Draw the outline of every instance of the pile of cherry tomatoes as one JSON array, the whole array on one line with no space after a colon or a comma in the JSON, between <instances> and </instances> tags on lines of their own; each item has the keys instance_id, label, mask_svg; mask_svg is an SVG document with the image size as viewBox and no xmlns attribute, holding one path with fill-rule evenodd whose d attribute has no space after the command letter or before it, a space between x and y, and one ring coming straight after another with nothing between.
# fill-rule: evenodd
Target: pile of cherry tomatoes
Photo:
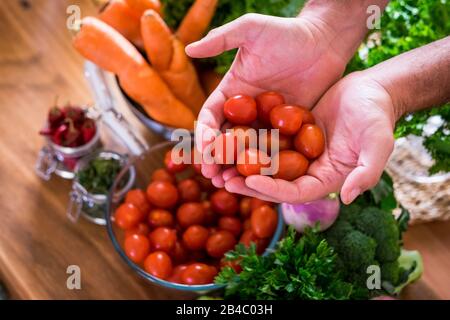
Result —
<instances>
[{"instance_id":1,"label":"pile of cherry tomatoes","mask_svg":"<svg viewBox=\"0 0 450 320\"><path fill-rule=\"evenodd\" d=\"M230 266L239 273L240 269L238 261L224 261L224 254L240 242L248 246L251 242L255 242L258 253L263 253L274 233L278 222L278 214L272 204L255 198L243 197L213 187L210 181L201 175L199 165L175 164L171 159L171 151L168 151L165 158L165 168L154 170L146 190L134 189L128 192L123 203L115 210L114 221L117 226L125 231L123 245L124 251L129 258L153 276L172 282L190 285L211 284L221 267Z\"/></svg>"},{"instance_id":2,"label":"pile of cherry tomatoes","mask_svg":"<svg viewBox=\"0 0 450 320\"><path fill-rule=\"evenodd\" d=\"M278 170L272 177L291 181L305 174L311 162L323 153L325 145L325 137L320 127L316 124L313 114L305 108L297 105L286 104L283 96L275 92L264 92L253 98L246 95L237 95L230 98L224 104L223 110L225 118L231 123L232 127L217 138L221 143L212 148L215 162L221 164L227 164L230 157L234 159L237 171L244 176L261 174L261 168L270 166L270 161L278 161ZM251 129L279 129L279 153L270 155L272 139L270 131L262 135L257 135L259 147L263 142L267 147L265 152L260 148L250 148L248 139L244 141L245 147L242 151L238 149L236 129L246 130ZM234 154L230 155L225 146L234 144Z\"/></svg>"}]
</instances>

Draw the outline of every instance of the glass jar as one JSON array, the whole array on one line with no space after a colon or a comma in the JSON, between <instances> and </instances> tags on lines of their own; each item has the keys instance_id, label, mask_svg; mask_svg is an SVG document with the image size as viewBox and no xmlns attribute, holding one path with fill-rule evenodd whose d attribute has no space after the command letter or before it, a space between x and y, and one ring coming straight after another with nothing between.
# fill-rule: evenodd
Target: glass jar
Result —
<instances>
[{"instance_id":1,"label":"glass jar","mask_svg":"<svg viewBox=\"0 0 450 320\"><path fill-rule=\"evenodd\" d=\"M75 178L74 180L67 210L67 217L73 222L77 222L80 216L81 215L88 220L99 225L106 225L105 215L107 203L107 194L93 194L87 191L83 185L82 186L78 180L77 173L86 168L92 160L99 158L102 159L115 159L119 161L122 168L128 165L128 156L111 151L99 151L79 160L75 168ZM124 197L127 192L133 187L136 175L134 166L128 166L127 173L123 175L123 186L113 196L118 200Z\"/></svg>"}]
</instances>

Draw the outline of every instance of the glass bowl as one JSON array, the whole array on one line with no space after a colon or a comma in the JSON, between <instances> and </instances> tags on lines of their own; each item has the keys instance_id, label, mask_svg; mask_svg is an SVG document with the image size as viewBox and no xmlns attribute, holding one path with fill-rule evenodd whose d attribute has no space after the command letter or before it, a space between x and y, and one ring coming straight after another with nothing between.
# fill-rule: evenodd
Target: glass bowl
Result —
<instances>
[{"instance_id":1,"label":"glass bowl","mask_svg":"<svg viewBox=\"0 0 450 320\"><path fill-rule=\"evenodd\" d=\"M157 169L164 167L164 156L166 152L172 148L175 144L174 142L164 142L150 148L144 155L135 158L131 158L129 162L118 175L111 189L108 197L106 215L107 231L115 249L129 267L149 282L163 287L177 290L195 292L199 294L203 294L210 291L222 288L223 286L212 283L203 285L187 285L175 283L163 280L153 276L147 272L127 257L122 247L124 232L117 227L114 222L114 213L117 206L120 205L121 199L117 199L117 195L118 183L122 180L122 176L128 172L129 168L134 167L136 174L135 183L134 187L138 188L145 189L149 182L152 172ZM266 255L272 252L283 233L284 229L284 224L282 216L278 207L278 222L277 227L271 241L263 254Z\"/></svg>"}]
</instances>

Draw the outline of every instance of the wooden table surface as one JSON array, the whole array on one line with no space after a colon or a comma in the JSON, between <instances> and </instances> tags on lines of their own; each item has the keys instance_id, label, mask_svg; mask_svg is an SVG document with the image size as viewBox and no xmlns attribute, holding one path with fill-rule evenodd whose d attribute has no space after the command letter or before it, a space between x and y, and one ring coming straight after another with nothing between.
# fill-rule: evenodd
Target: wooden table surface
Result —
<instances>
[{"instance_id":1,"label":"wooden table surface","mask_svg":"<svg viewBox=\"0 0 450 320\"><path fill-rule=\"evenodd\" d=\"M187 295L168 291L144 282L129 269L114 250L104 228L89 223L83 220L74 225L67 220L65 213L71 182L58 178L53 178L47 183L34 174L34 164L43 140L37 133L45 120L47 110L58 94L61 102L70 101L80 104L93 102L82 72L83 59L71 48L70 33L66 27L66 9L68 5L79 4L83 17L95 11L91 0L1 0L0 5L0 164L0 278L9 290L13 298L26 299L146 299L187 298ZM422 279L405 291L405 298L416 299L450 299L450 222L438 223L413 226L406 234L406 247L419 249L423 255L425 266L425 273ZM78 265L81 269L81 290L69 290L66 286L67 275L66 270L69 265ZM157 138L147 135L152 142Z\"/></svg>"}]
</instances>

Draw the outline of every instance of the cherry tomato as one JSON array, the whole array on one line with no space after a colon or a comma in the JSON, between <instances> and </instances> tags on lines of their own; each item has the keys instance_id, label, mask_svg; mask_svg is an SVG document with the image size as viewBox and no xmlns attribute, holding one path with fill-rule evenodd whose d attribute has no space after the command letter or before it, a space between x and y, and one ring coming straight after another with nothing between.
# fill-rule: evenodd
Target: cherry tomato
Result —
<instances>
[{"instance_id":1,"label":"cherry tomato","mask_svg":"<svg viewBox=\"0 0 450 320\"><path fill-rule=\"evenodd\" d=\"M148 199L149 199L150 203L160 208L167 209L173 207L177 202L179 197L177 188L172 184L168 182L164 181L154 181L149 184L146 191Z\"/></svg>"},{"instance_id":2,"label":"cherry tomato","mask_svg":"<svg viewBox=\"0 0 450 320\"><path fill-rule=\"evenodd\" d=\"M212 210L211 206L211 202L207 200L201 201L204 208L205 214L204 224L207 225L211 225L215 223L217 218L217 217L216 213Z\"/></svg>"},{"instance_id":3,"label":"cherry tomato","mask_svg":"<svg viewBox=\"0 0 450 320\"><path fill-rule=\"evenodd\" d=\"M290 181L294 180L301 176L305 174L308 168L309 164L308 160L300 153L292 150L285 150L279 152L277 156L278 162L278 172L272 177L279 179Z\"/></svg>"},{"instance_id":4,"label":"cherry tomato","mask_svg":"<svg viewBox=\"0 0 450 320\"><path fill-rule=\"evenodd\" d=\"M115 223L122 229L128 229L132 228L136 226L145 219L145 214L131 203L123 203L116 209L114 217L115 219Z\"/></svg>"},{"instance_id":5,"label":"cherry tomato","mask_svg":"<svg viewBox=\"0 0 450 320\"><path fill-rule=\"evenodd\" d=\"M171 255L174 261L178 263L181 263L187 261L189 257L189 253L181 241L176 241L176 242L172 251L171 250Z\"/></svg>"},{"instance_id":6,"label":"cherry tomato","mask_svg":"<svg viewBox=\"0 0 450 320\"><path fill-rule=\"evenodd\" d=\"M251 229L251 220L252 219L248 218L243 222L243 231L245 231L249 229Z\"/></svg>"},{"instance_id":7,"label":"cherry tomato","mask_svg":"<svg viewBox=\"0 0 450 320\"><path fill-rule=\"evenodd\" d=\"M216 189L212 183L211 179L208 179L202 176L198 175L199 176L195 176L194 178L199 184L202 191L211 191Z\"/></svg>"},{"instance_id":8,"label":"cherry tomato","mask_svg":"<svg viewBox=\"0 0 450 320\"><path fill-rule=\"evenodd\" d=\"M267 238L273 235L277 226L278 218L277 212L272 208L266 205L256 209L252 212L251 221L251 229L255 235L259 238Z\"/></svg>"},{"instance_id":9,"label":"cherry tomato","mask_svg":"<svg viewBox=\"0 0 450 320\"><path fill-rule=\"evenodd\" d=\"M240 239L239 242L243 244L248 247L249 247L251 243L255 243L256 249L257 254L262 254L269 243L269 239L267 238L259 238L255 235L251 229L248 229L242 234Z\"/></svg>"},{"instance_id":10,"label":"cherry tomato","mask_svg":"<svg viewBox=\"0 0 450 320\"><path fill-rule=\"evenodd\" d=\"M174 225L174 218L172 213L166 210L162 209L154 209L149 213L148 220L149 225L153 228L162 227L170 227Z\"/></svg>"},{"instance_id":11,"label":"cherry tomato","mask_svg":"<svg viewBox=\"0 0 450 320\"><path fill-rule=\"evenodd\" d=\"M252 123L257 117L257 109L255 100L251 97L246 95L237 95L230 98L225 102L224 107L224 115L227 120L234 124L243 125L248 125Z\"/></svg>"},{"instance_id":12,"label":"cherry tomato","mask_svg":"<svg viewBox=\"0 0 450 320\"><path fill-rule=\"evenodd\" d=\"M212 257L216 258L220 258L227 252L233 249L236 243L236 239L231 232L224 230L220 230L213 234L209 237L206 243L206 250L208 254Z\"/></svg>"},{"instance_id":13,"label":"cherry tomato","mask_svg":"<svg viewBox=\"0 0 450 320\"><path fill-rule=\"evenodd\" d=\"M181 273L181 279L182 283L189 285L193 285L208 284L213 282L215 277L217 273L217 269L214 267L206 264L200 263L195 263L188 265L186 269Z\"/></svg>"},{"instance_id":14,"label":"cherry tomato","mask_svg":"<svg viewBox=\"0 0 450 320\"><path fill-rule=\"evenodd\" d=\"M236 168L239 173L244 176L257 175L261 175L261 169L270 166L270 158L267 154L260 150L254 149L248 149L240 153L238 157Z\"/></svg>"},{"instance_id":15,"label":"cherry tomato","mask_svg":"<svg viewBox=\"0 0 450 320\"><path fill-rule=\"evenodd\" d=\"M233 194L229 192L224 189L220 189L211 195L210 199L211 203L211 207L213 211L217 213L222 215L231 216L236 214L239 206L237 197Z\"/></svg>"},{"instance_id":16,"label":"cherry tomato","mask_svg":"<svg viewBox=\"0 0 450 320\"><path fill-rule=\"evenodd\" d=\"M296 150L300 152L305 156L310 159L316 158L322 154L324 150L325 144L325 139L322 131L317 125L311 124L305 124L300 130L294 139L294 143Z\"/></svg>"},{"instance_id":17,"label":"cherry tomato","mask_svg":"<svg viewBox=\"0 0 450 320\"><path fill-rule=\"evenodd\" d=\"M298 132L302 124L302 119L303 111L300 107L293 105L281 105L273 108L270 113L270 118L273 128L279 129L280 133L286 135L293 135Z\"/></svg>"},{"instance_id":18,"label":"cherry tomato","mask_svg":"<svg viewBox=\"0 0 450 320\"><path fill-rule=\"evenodd\" d=\"M241 222L238 218L234 217L224 216L219 219L218 223L218 227L222 230L226 230L232 233L235 237L239 236L242 230L242 226Z\"/></svg>"},{"instance_id":19,"label":"cherry tomato","mask_svg":"<svg viewBox=\"0 0 450 320\"><path fill-rule=\"evenodd\" d=\"M226 258L222 258L220 262L220 266L221 268L228 267L232 268L238 275L242 270L242 268L239 261L237 260L226 260Z\"/></svg>"},{"instance_id":20,"label":"cherry tomato","mask_svg":"<svg viewBox=\"0 0 450 320\"><path fill-rule=\"evenodd\" d=\"M239 125L237 126L232 127L233 132L236 138L236 146L237 144L236 151L238 153L247 148L253 143L253 147L256 147L258 140L258 136L257 132L253 131L254 129L248 126Z\"/></svg>"},{"instance_id":21,"label":"cherry tomato","mask_svg":"<svg viewBox=\"0 0 450 320\"><path fill-rule=\"evenodd\" d=\"M163 168L161 168L154 171L151 178L151 181L163 181L173 183L175 183L175 177L171 174L165 169Z\"/></svg>"},{"instance_id":22,"label":"cherry tomato","mask_svg":"<svg viewBox=\"0 0 450 320\"><path fill-rule=\"evenodd\" d=\"M198 225L193 225L189 227L188 227L184 233L183 236L183 242L186 247L187 248L191 250L199 250L204 249L209 236L209 232L208 229L202 226Z\"/></svg>"},{"instance_id":23,"label":"cherry tomato","mask_svg":"<svg viewBox=\"0 0 450 320\"><path fill-rule=\"evenodd\" d=\"M198 224L199 225L203 224L205 219L205 212L202 203L194 202L183 203L178 209L177 212L177 218L178 222L182 228L186 228L192 225Z\"/></svg>"},{"instance_id":24,"label":"cherry tomato","mask_svg":"<svg viewBox=\"0 0 450 320\"><path fill-rule=\"evenodd\" d=\"M313 114L305 107L301 107L302 111L303 111L302 124L315 124L315 120Z\"/></svg>"},{"instance_id":25,"label":"cherry tomato","mask_svg":"<svg viewBox=\"0 0 450 320\"><path fill-rule=\"evenodd\" d=\"M160 251L156 251L147 256L144 262L144 268L146 272L156 277L164 280L168 279L171 275L173 270L172 263L171 259L167 253Z\"/></svg>"},{"instance_id":26,"label":"cherry tomato","mask_svg":"<svg viewBox=\"0 0 450 320\"><path fill-rule=\"evenodd\" d=\"M148 225L144 223L139 223L138 225L132 228L125 231L125 238L134 234L148 236L149 232L150 234L150 229Z\"/></svg>"},{"instance_id":27,"label":"cherry tomato","mask_svg":"<svg viewBox=\"0 0 450 320\"><path fill-rule=\"evenodd\" d=\"M187 267L189 265L183 264L179 264L181 265L178 265L174 268L173 269L172 275L168 278L168 281L181 284L182 282L181 276L184 271Z\"/></svg>"},{"instance_id":28,"label":"cherry tomato","mask_svg":"<svg viewBox=\"0 0 450 320\"><path fill-rule=\"evenodd\" d=\"M130 203L132 204L139 209L142 213L147 214L151 208L150 204L147 199L146 194L143 190L138 189L134 189L129 191L128 191L125 198L125 203Z\"/></svg>"},{"instance_id":29,"label":"cherry tomato","mask_svg":"<svg viewBox=\"0 0 450 320\"><path fill-rule=\"evenodd\" d=\"M251 198L249 197L245 197L241 199L240 204L240 216L244 219L246 219L250 217L251 211L250 205L251 201Z\"/></svg>"},{"instance_id":30,"label":"cherry tomato","mask_svg":"<svg viewBox=\"0 0 450 320\"><path fill-rule=\"evenodd\" d=\"M274 205L270 202L256 198L252 197L250 203L250 208L252 212L256 209L260 207L266 205L270 206Z\"/></svg>"},{"instance_id":31,"label":"cherry tomato","mask_svg":"<svg viewBox=\"0 0 450 320\"><path fill-rule=\"evenodd\" d=\"M214 142L214 148L213 150L214 160L216 164L233 164L237 157L237 138L232 130L228 130L215 138Z\"/></svg>"},{"instance_id":32,"label":"cherry tomato","mask_svg":"<svg viewBox=\"0 0 450 320\"><path fill-rule=\"evenodd\" d=\"M192 179L184 179L178 183L178 192L179 190L180 200L183 202L187 202L200 201L201 195L200 185L199 184L196 180Z\"/></svg>"},{"instance_id":33,"label":"cherry tomato","mask_svg":"<svg viewBox=\"0 0 450 320\"><path fill-rule=\"evenodd\" d=\"M187 164L183 163L175 163L173 159L172 158L172 150L170 150L166 152L164 159L164 163L165 165L167 170L171 173L178 173L185 170L187 168Z\"/></svg>"},{"instance_id":34,"label":"cherry tomato","mask_svg":"<svg viewBox=\"0 0 450 320\"><path fill-rule=\"evenodd\" d=\"M272 152L271 148L275 141L274 142L275 137L272 137L271 131L267 131L267 133L259 135L259 139L258 146L260 150L267 150L268 154ZM285 150L292 149L293 146L292 137L287 135L279 134L278 137L278 150L280 151Z\"/></svg>"},{"instance_id":35,"label":"cherry tomato","mask_svg":"<svg viewBox=\"0 0 450 320\"><path fill-rule=\"evenodd\" d=\"M133 262L138 263L142 262L146 258L150 251L150 244L148 238L143 235L133 234L125 238L124 246L124 250L126 254Z\"/></svg>"},{"instance_id":36,"label":"cherry tomato","mask_svg":"<svg viewBox=\"0 0 450 320\"><path fill-rule=\"evenodd\" d=\"M153 250L157 250L164 251L170 253L173 249L177 240L176 230L163 227L159 227L150 233L149 237L151 246Z\"/></svg>"},{"instance_id":37,"label":"cherry tomato","mask_svg":"<svg viewBox=\"0 0 450 320\"><path fill-rule=\"evenodd\" d=\"M198 174L200 175L202 174L201 171L201 164L193 163L192 166L193 170Z\"/></svg>"},{"instance_id":38,"label":"cherry tomato","mask_svg":"<svg viewBox=\"0 0 450 320\"><path fill-rule=\"evenodd\" d=\"M255 100L257 105L258 119L264 124L270 124L270 112L275 106L281 105L285 103L284 97L278 93L269 91L270 92L264 92L256 96Z\"/></svg>"}]
</instances>

